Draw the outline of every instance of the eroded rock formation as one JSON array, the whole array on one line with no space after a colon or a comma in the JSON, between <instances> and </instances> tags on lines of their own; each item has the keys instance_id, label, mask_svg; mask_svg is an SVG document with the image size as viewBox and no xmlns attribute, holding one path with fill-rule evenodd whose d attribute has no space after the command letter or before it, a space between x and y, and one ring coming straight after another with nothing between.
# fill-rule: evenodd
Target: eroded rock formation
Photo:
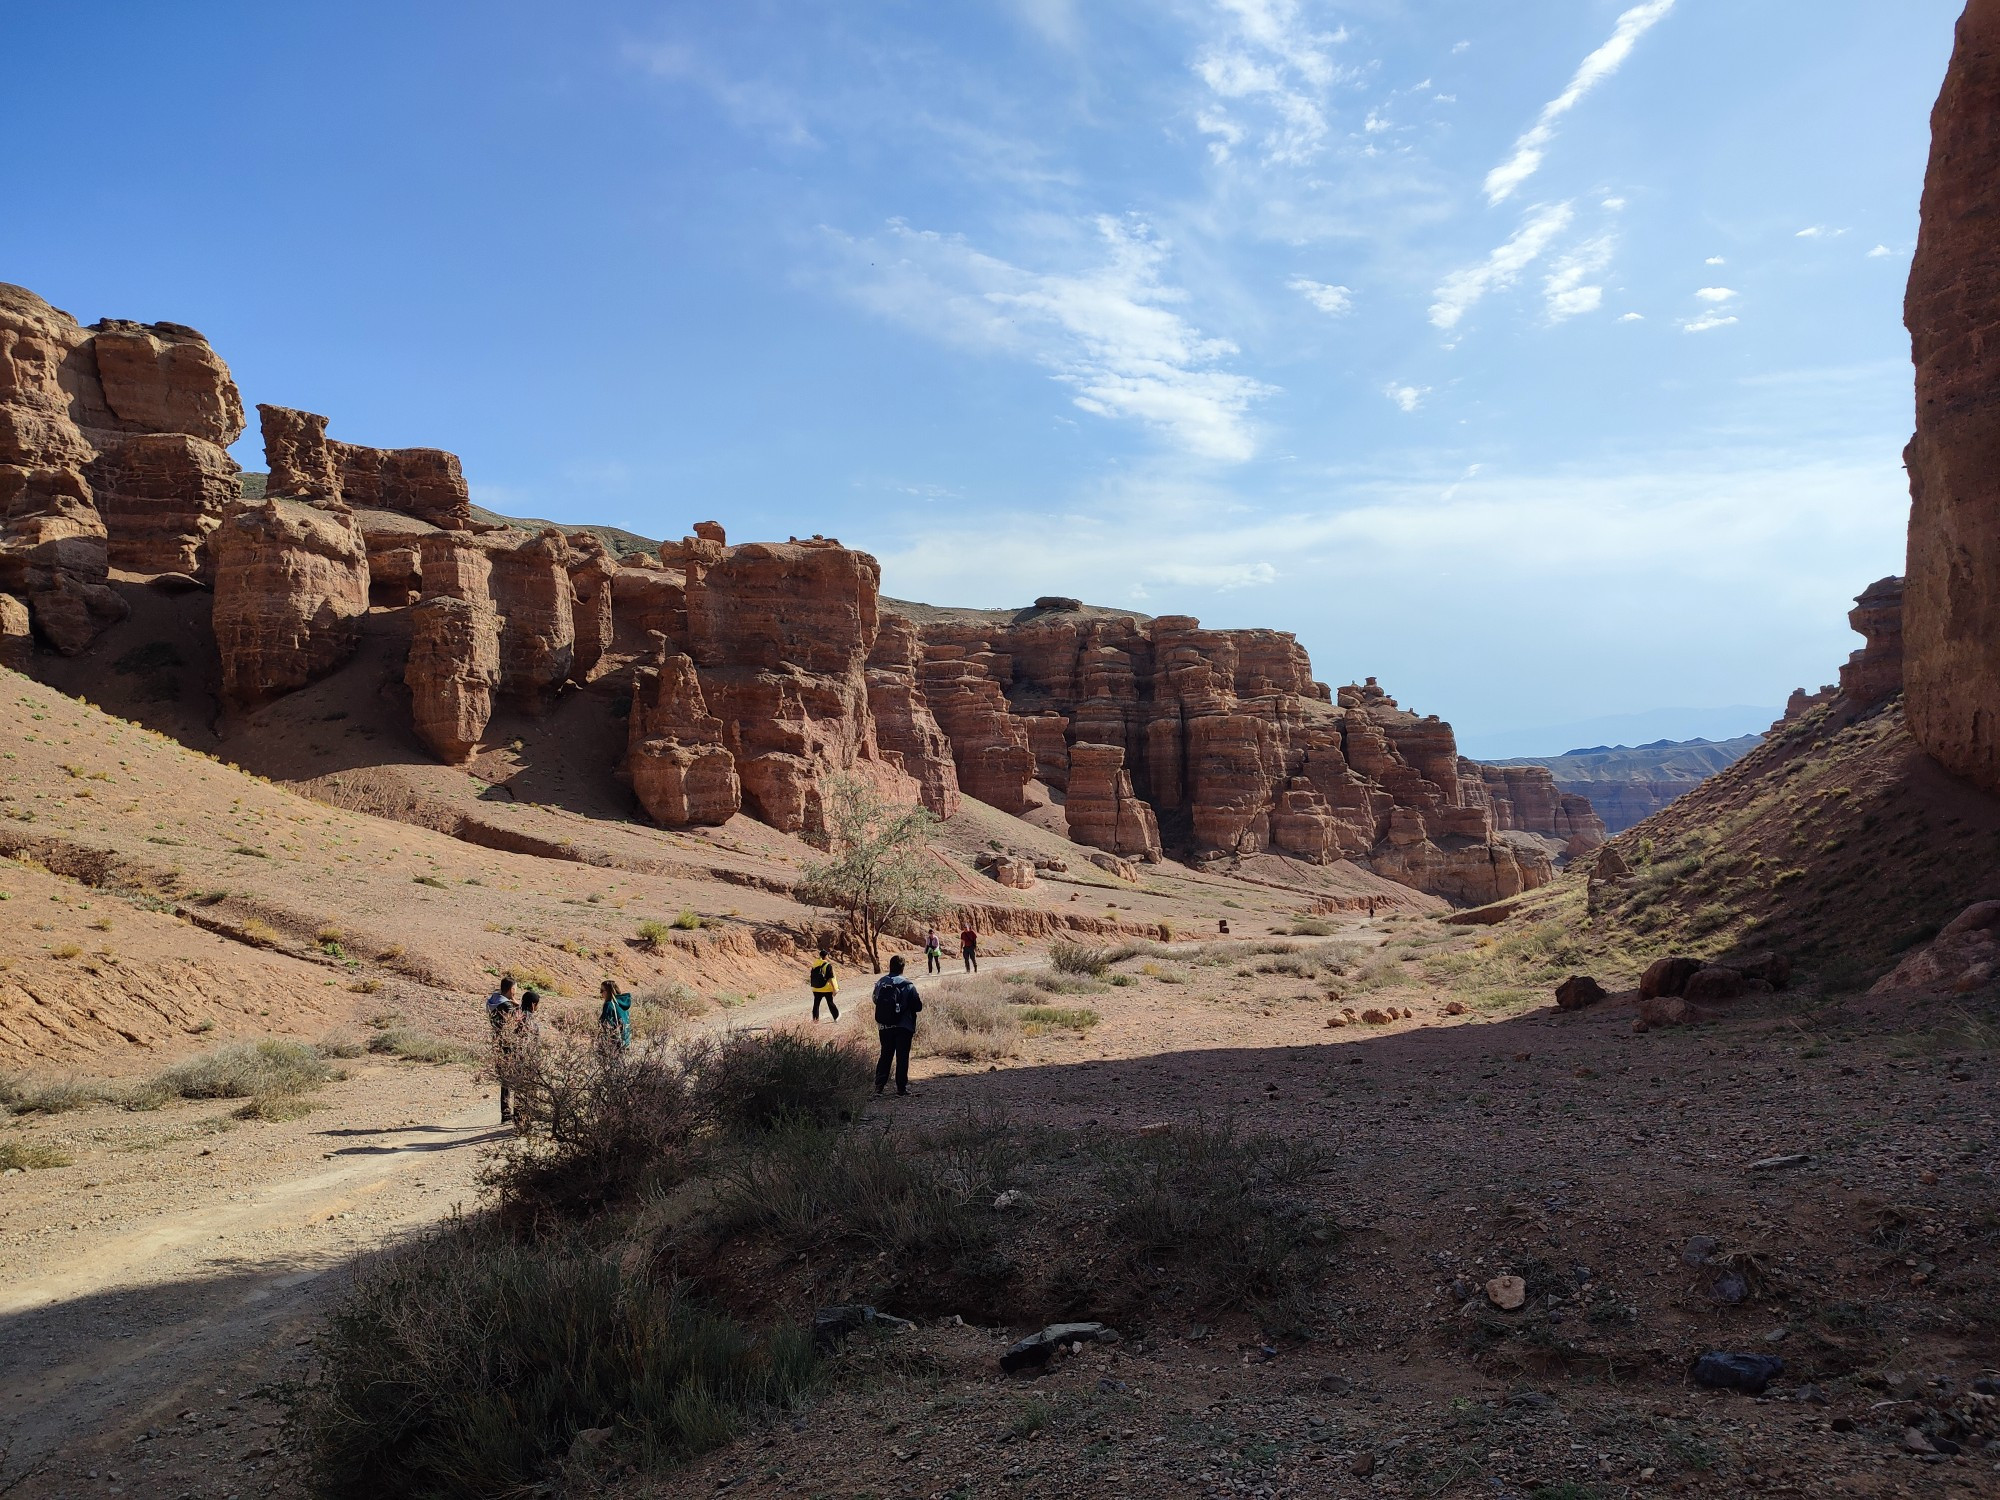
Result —
<instances>
[{"instance_id":1,"label":"eroded rock formation","mask_svg":"<svg viewBox=\"0 0 2000 1500\"><path fill-rule=\"evenodd\" d=\"M733 755L724 747L722 722L709 713L693 659L669 649L664 637L657 637L657 660L635 676L628 767L635 794L653 820L669 827L722 824L741 809L743 792Z\"/></svg>"},{"instance_id":2,"label":"eroded rock formation","mask_svg":"<svg viewBox=\"0 0 2000 1500\"><path fill-rule=\"evenodd\" d=\"M368 609L367 550L350 511L338 504L324 507L274 498L236 506L209 539L215 590L213 626L221 661L224 697L238 706L257 704L321 678L345 662L359 642L359 621Z\"/></svg>"},{"instance_id":3,"label":"eroded rock formation","mask_svg":"<svg viewBox=\"0 0 2000 1500\"><path fill-rule=\"evenodd\" d=\"M1839 698L1855 710L1865 710L1903 691L1904 678L1903 620L1905 581L1893 575L1876 581L1860 594L1848 617L1850 626L1866 640L1864 647L1852 653L1848 662L1840 669Z\"/></svg>"},{"instance_id":4,"label":"eroded rock formation","mask_svg":"<svg viewBox=\"0 0 2000 1500\"><path fill-rule=\"evenodd\" d=\"M917 781L923 805L939 817L950 817L958 810L960 791L952 745L932 711L920 681L921 645L913 623L899 615L882 613L867 665L868 700L883 758L900 757L902 770Z\"/></svg>"},{"instance_id":5,"label":"eroded rock formation","mask_svg":"<svg viewBox=\"0 0 2000 1500\"><path fill-rule=\"evenodd\" d=\"M493 713L494 695L501 681L500 621L489 599L471 600L440 594L423 597L410 611L411 643L404 676L411 693L413 729L426 746L447 763L463 763L476 751Z\"/></svg>"},{"instance_id":6,"label":"eroded rock formation","mask_svg":"<svg viewBox=\"0 0 2000 1500\"><path fill-rule=\"evenodd\" d=\"M1912 492L1904 634L1907 717L1916 739L1940 764L1989 791L2000 792L2000 354L2000 128L2000 0L1971 0L1958 24L1955 49L1932 118L1932 146L1922 198L1920 226L1904 310L1916 368L1916 432L1905 454Z\"/></svg>"},{"instance_id":7,"label":"eroded rock formation","mask_svg":"<svg viewBox=\"0 0 2000 1500\"><path fill-rule=\"evenodd\" d=\"M1524 813L1506 796L1501 818L1482 773L1459 760L1450 725L1403 711L1372 682L1334 694L1312 679L1310 660L1292 635L1270 630L1211 631L1189 617L1146 618L1052 599L1020 613L943 612L923 623L925 692L951 741L965 791L1017 812L1032 776L1065 787L1071 836L1117 854L1174 848L1204 859L1275 852L1314 862L1354 859L1403 882L1463 900L1488 901L1542 884L1552 875L1551 849L1594 847L1604 836L1585 803L1523 778L1522 801L1541 800Z\"/></svg>"},{"instance_id":8,"label":"eroded rock formation","mask_svg":"<svg viewBox=\"0 0 2000 1500\"><path fill-rule=\"evenodd\" d=\"M468 488L456 454L432 448L383 449L328 438L326 418L314 413L262 404L258 407L269 473L268 493L276 496L340 501L356 509L395 511L447 529L467 529L472 521Z\"/></svg>"},{"instance_id":9,"label":"eroded rock formation","mask_svg":"<svg viewBox=\"0 0 2000 1500\"><path fill-rule=\"evenodd\" d=\"M106 320L87 328L25 289L0 283L0 589L24 599L35 631L56 650L73 655L129 610L107 583L110 564L146 571L202 572L204 543L237 493L237 467L224 450L243 431L242 403L227 368L198 332L180 325Z\"/></svg>"}]
</instances>

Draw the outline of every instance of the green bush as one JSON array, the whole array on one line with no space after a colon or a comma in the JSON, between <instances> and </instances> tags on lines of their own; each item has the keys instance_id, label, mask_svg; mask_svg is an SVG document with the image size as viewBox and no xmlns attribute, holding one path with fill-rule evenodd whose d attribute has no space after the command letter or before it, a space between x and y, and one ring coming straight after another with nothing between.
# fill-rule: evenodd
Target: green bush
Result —
<instances>
[{"instance_id":1,"label":"green bush","mask_svg":"<svg viewBox=\"0 0 2000 1500\"><path fill-rule=\"evenodd\" d=\"M1296 936L1328 937L1333 935L1338 930L1332 921L1323 917L1303 917L1294 920L1289 927L1290 934Z\"/></svg>"},{"instance_id":2,"label":"green bush","mask_svg":"<svg viewBox=\"0 0 2000 1500\"><path fill-rule=\"evenodd\" d=\"M701 1116L727 1130L767 1130L785 1120L801 1120L825 1127L851 1120L859 1116L872 1087L873 1064L854 1041L819 1041L783 1030L700 1039L683 1050L683 1064Z\"/></svg>"},{"instance_id":3,"label":"green bush","mask_svg":"<svg viewBox=\"0 0 2000 1500\"><path fill-rule=\"evenodd\" d=\"M677 915L672 924L675 929L682 930L697 930L704 926L703 918L690 909L683 908Z\"/></svg>"},{"instance_id":4,"label":"green bush","mask_svg":"<svg viewBox=\"0 0 2000 1500\"><path fill-rule=\"evenodd\" d=\"M1051 966L1060 973L1098 977L1104 974L1113 961L1111 953L1103 948L1062 940L1053 944L1048 952Z\"/></svg>"},{"instance_id":5,"label":"green bush","mask_svg":"<svg viewBox=\"0 0 2000 1500\"><path fill-rule=\"evenodd\" d=\"M564 1470L579 1432L610 1428L597 1462L655 1465L718 1447L758 1413L794 1406L814 1382L816 1365L806 1332L786 1326L758 1335L695 1300L684 1286L630 1275L579 1232L565 1232L526 1245L460 1221L364 1265L318 1341L320 1376L296 1400L294 1419L320 1495L361 1500L391 1494L472 1500L490 1496L539 1494Z\"/></svg>"},{"instance_id":6,"label":"green bush","mask_svg":"<svg viewBox=\"0 0 2000 1500\"><path fill-rule=\"evenodd\" d=\"M636 930L639 941L649 947L657 947L667 941L674 929L670 924L654 919L646 919L639 923Z\"/></svg>"}]
</instances>

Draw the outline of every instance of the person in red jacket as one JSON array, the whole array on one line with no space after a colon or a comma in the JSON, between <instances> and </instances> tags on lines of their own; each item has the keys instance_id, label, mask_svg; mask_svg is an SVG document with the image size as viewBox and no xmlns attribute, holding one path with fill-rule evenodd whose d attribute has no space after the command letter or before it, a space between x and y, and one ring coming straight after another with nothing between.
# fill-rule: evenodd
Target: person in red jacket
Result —
<instances>
[{"instance_id":1,"label":"person in red jacket","mask_svg":"<svg viewBox=\"0 0 2000 1500\"><path fill-rule=\"evenodd\" d=\"M978 971L978 933L968 924L960 933L961 951L965 972L972 973Z\"/></svg>"}]
</instances>

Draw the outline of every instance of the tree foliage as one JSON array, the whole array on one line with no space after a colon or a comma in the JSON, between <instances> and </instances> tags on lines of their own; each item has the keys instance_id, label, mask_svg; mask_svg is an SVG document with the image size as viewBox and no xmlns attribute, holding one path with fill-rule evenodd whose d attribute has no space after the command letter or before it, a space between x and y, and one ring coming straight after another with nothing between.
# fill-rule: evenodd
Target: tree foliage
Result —
<instances>
[{"instance_id":1,"label":"tree foliage","mask_svg":"<svg viewBox=\"0 0 2000 1500\"><path fill-rule=\"evenodd\" d=\"M929 847L940 820L922 807L893 804L868 783L852 776L832 777L823 790L823 815L829 850L828 857L807 864L797 895L803 902L841 912L852 934L861 943L873 968L880 971L879 938L905 921L932 921L942 912L946 868Z\"/></svg>"}]
</instances>

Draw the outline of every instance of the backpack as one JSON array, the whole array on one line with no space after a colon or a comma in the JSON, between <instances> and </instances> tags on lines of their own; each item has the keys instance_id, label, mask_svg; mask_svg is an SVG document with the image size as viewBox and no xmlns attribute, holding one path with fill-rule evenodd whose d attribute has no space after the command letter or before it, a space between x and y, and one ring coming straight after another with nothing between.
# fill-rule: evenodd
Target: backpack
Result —
<instances>
[{"instance_id":1,"label":"backpack","mask_svg":"<svg viewBox=\"0 0 2000 1500\"><path fill-rule=\"evenodd\" d=\"M873 996L876 1024L882 1028L914 1029L915 1011L920 1007L913 986L907 978L896 975L882 977L875 986Z\"/></svg>"},{"instance_id":2,"label":"backpack","mask_svg":"<svg viewBox=\"0 0 2000 1500\"><path fill-rule=\"evenodd\" d=\"M819 991L832 991L836 989L834 966L831 960L824 960L814 965L810 972L810 984L813 989Z\"/></svg>"}]
</instances>

